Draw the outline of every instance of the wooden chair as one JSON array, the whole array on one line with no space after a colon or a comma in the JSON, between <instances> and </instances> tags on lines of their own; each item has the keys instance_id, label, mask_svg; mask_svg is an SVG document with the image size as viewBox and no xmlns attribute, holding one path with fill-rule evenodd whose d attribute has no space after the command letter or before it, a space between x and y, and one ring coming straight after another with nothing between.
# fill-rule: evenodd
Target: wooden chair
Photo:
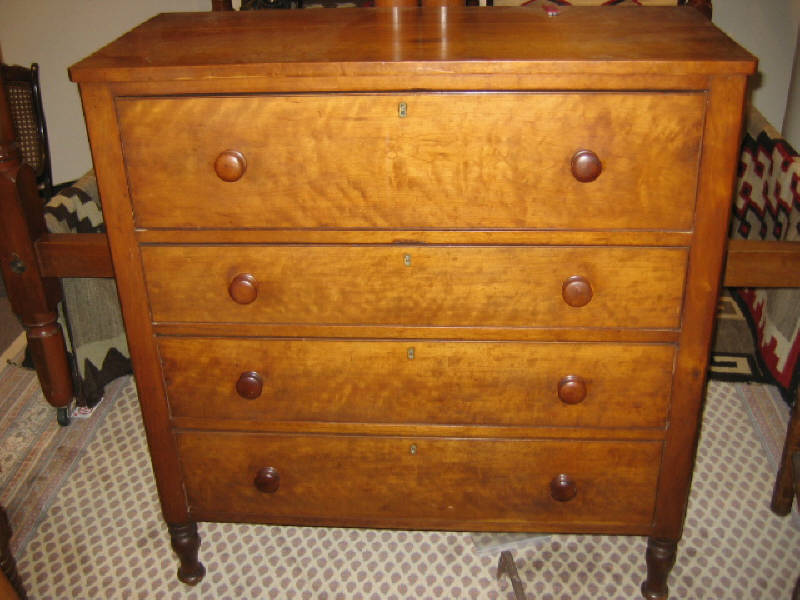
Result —
<instances>
[{"instance_id":1,"label":"wooden chair","mask_svg":"<svg viewBox=\"0 0 800 600\"><path fill-rule=\"evenodd\" d=\"M7 69L3 68L0 72L0 248L2 255L0 265L12 311L19 316L25 329L31 354L44 395L50 404L57 408L60 421L67 417L67 407L73 395L71 370L68 363L63 333L57 321L57 308L62 296L58 280L41 267L40 254L34 244L46 235L43 214L43 204L34 167L26 162L18 142L5 80Z\"/></svg>"},{"instance_id":2,"label":"wooden chair","mask_svg":"<svg viewBox=\"0 0 800 600\"><path fill-rule=\"evenodd\" d=\"M772 511L781 516L786 516L791 512L793 500L797 499L798 507L800 504L800 389L794 407L793 407L785 441L778 473L775 484L771 505ZM798 577L793 591L792 600L800 600L800 577Z\"/></svg>"},{"instance_id":3,"label":"wooden chair","mask_svg":"<svg viewBox=\"0 0 800 600\"><path fill-rule=\"evenodd\" d=\"M15 66L0 65L9 108L14 126L16 139L24 162L33 168L41 195L47 200L53 193L50 155L47 132L42 103L38 64L34 63L30 68Z\"/></svg>"}]
</instances>

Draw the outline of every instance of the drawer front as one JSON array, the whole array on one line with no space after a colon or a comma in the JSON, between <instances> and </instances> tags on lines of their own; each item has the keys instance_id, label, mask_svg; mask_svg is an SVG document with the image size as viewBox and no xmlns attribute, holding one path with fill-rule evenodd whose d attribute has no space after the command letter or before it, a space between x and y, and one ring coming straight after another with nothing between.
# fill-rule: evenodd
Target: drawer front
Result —
<instances>
[{"instance_id":1,"label":"drawer front","mask_svg":"<svg viewBox=\"0 0 800 600\"><path fill-rule=\"evenodd\" d=\"M658 442L530 441L314 435L231 434L181 431L175 435L182 461L190 509L196 515L215 514L250 520L345 525L376 525L408 527L482 528L530 523L530 531L551 530L560 524L609 525L648 525L652 518L662 443ZM259 488L253 483L260 471Z\"/></svg>"},{"instance_id":2,"label":"drawer front","mask_svg":"<svg viewBox=\"0 0 800 600\"><path fill-rule=\"evenodd\" d=\"M489 228L691 229L705 99L702 93L480 93L443 93L435 94L341 94L288 96L119 99L117 104L136 222L139 227ZM572 173L573 160L581 150L593 151L601 163L601 173L594 181L579 181Z\"/></svg>"},{"instance_id":3,"label":"drawer front","mask_svg":"<svg viewBox=\"0 0 800 600\"><path fill-rule=\"evenodd\" d=\"M591 427L664 427L669 399L674 350L670 345L535 343L376 341L160 338L159 347L173 417L248 419L270 421L324 421L331 422L526 425Z\"/></svg>"},{"instance_id":4,"label":"drawer front","mask_svg":"<svg viewBox=\"0 0 800 600\"><path fill-rule=\"evenodd\" d=\"M534 247L308 246L143 246L142 251L153 317L156 322L248 322L326 324L395 324L409 326L466 326L678 328L687 256L685 248Z\"/></svg>"}]
</instances>

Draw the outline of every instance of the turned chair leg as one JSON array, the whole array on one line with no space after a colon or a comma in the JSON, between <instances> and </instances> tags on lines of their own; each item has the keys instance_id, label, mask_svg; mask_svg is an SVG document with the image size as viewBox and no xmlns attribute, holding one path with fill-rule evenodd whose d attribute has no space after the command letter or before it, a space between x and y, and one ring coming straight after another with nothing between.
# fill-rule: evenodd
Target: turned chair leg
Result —
<instances>
[{"instance_id":1,"label":"turned chair leg","mask_svg":"<svg viewBox=\"0 0 800 600\"><path fill-rule=\"evenodd\" d=\"M648 600L666 600L668 596L668 576L676 560L677 540L649 537L646 552L647 578L641 588L642 596Z\"/></svg>"},{"instance_id":2,"label":"turned chair leg","mask_svg":"<svg viewBox=\"0 0 800 600\"><path fill-rule=\"evenodd\" d=\"M3 83L0 76L0 216L0 269L12 311L19 316L25 328L34 363L44 395L48 402L58 409L60 423L66 415L67 408L72 398L72 375L67 360L63 334L57 322L57 307L61 297L60 285L57 279L42 276L34 243L46 230L42 210L43 204L39 194L35 176L30 166L23 163Z\"/></svg>"},{"instance_id":3,"label":"turned chair leg","mask_svg":"<svg viewBox=\"0 0 800 600\"><path fill-rule=\"evenodd\" d=\"M73 395L72 376L67 356L64 336L55 313L48 313L38 322L23 322L31 354L41 387L46 400L57 409L57 417L59 424L63 426L69 424L68 407Z\"/></svg>"},{"instance_id":4,"label":"turned chair leg","mask_svg":"<svg viewBox=\"0 0 800 600\"><path fill-rule=\"evenodd\" d=\"M792 457L794 453L800 451L800 413L798 413L800 402L800 389L798 389L798 398L792 411L783 448L781 459L773 493L771 505L772 511L779 515L787 515L791 510L793 499L795 495L795 487L798 483L793 473Z\"/></svg>"},{"instance_id":5,"label":"turned chair leg","mask_svg":"<svg viewBox=\"0 0 800 600\"><path fill-rule=\"evenodd\" d=\"M12 533L11 528L5 510L0 506L0 568L19 599L20 600L26 600L26 594L19 577L15 560L10 549L10 540Z\"/></svg>"},{"instance_id":6,"label":"turned chair leg","mask_svg":"<svg viewBox=\"0 0 800 600\"><path fill-rule=\"evenodd\" d=\"M797 496L798 507L800 504L800 388L798 388L796 401L791 414L772 497L771 508L774 513L783 516L788 515L791 511L793 500ZM800 600L800 577L798 577L792 595L792 600Z\"/></svg>"}]
</instances>

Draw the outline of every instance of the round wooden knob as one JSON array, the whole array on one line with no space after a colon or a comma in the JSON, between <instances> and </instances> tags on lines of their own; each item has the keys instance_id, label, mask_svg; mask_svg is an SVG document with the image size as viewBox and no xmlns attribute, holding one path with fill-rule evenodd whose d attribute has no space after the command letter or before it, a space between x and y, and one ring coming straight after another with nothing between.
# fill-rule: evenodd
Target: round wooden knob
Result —
<instances>
[{"instance_id":1,"label":"round wooden knob","mask_svg":"<svg viewBox=\"0 0 800 600\"><path fill-rule=\"evenodd\" d=\"M242 177L246 170L246 161L242 153L234 150L226 150L219 154L215 161L214 166L215 171L218 177L224 181L228 182L232 182L236 181Z\"/></svg>"},{"instance_id":2,"label":"round wooden knob","mask_svg":"<svg viewBox=\"0 0 800 600\"><path fill-rule=\"evenodd\" d=\"M602 164L597 154L590 150L580 150L573 155L571 162L571 171L576 180L583 182L591 182L598 178L602 171Z\"/></svg>"},{"instance_id":3,"label":"round wooden knob","mask_svg":"<svg viewBox=\"0 0 800 600\"><path fill-rule=\"evenodd\" d=\"M254 483L255 487L260 491L264 493L274 493L279 489L280 483L280 476L278 472L274 467L268 466L260 469L255 476Z\"/></svg>"},{"instance_id":4,"label":"round wooden knob","mask_svg":"<svg viewBox=\"0 0 800 600\"><path fill-rule=\"evenodd\" d=\"M581 402L585 399L587 391L585 382L581 377L574 375L568 375L561 379L558 385L558 396L561 401L567 404L577 404Z\"/></svg>"},{"instance_id":5,"label":"round wooden knob","mask_svg":"<svg viewBox=\"0 0 800 600\"><path fill-rule=\"evenodd\" d=\"M263 380L260 374L254 371L243 372L238 379L236 385L236 390L239 396L246 399L255 399L261 395L263 386Z\"/></svg>"},{"instance_id":6,"label":"round wooden knob","mask_svg":"<svg viewBox=\"0 0 800 600\"><path fill-rule=\"evenodd\" d=\"M229 296L236 302L245 305L251 303L257 298L258 290L257 279L251 274L246 273L236 275L229 285Z\"/></svg>"},{"instance_id":7,"label":"round wooden knob","mask_svg":"<svg viewBox=\"0 0 800 600\"><path fill-rule=\"evenodd\" d=\"M592 288L590 282L583 276L576 275L568 278L562 285L562 297L567 304L573 307L581 307L589 303L592 298L593 294Z\"/></svg>"},{"instance_id":8,"label":"round wooden knob","mask_svg":"<svg viewBox=\"0 0 800 600\"><path fill-rule=\"evenodd\" d=\"M550 490L552 498L560 502L565 502L574 498L577 493L577 486L573 479L567 474L561 473L552 479L550 483Z\"/></svg>"}]
</instances>

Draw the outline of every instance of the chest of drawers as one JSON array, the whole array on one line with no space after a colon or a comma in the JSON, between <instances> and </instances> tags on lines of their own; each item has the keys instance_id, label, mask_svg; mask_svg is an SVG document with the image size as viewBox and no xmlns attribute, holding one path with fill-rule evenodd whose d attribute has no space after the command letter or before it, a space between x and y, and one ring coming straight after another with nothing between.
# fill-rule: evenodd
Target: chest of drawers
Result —
<instances>
[{"instance_id":1,"label":"chest of drawers","mask_svg":"<svg viewBox=\"0 0 800 600\"><path fill-rule=\"evenodd\" d=\"M733 179L745 81L754 60L689 9L566 9L555 19L527 9L341 10L282 13L159 15L71 69L80 84L156 480L184 582L202 579L197 520L408 528L637 534L649 536L645 597L664 598L687 501Z\"/></svg>"}]
</instances>

